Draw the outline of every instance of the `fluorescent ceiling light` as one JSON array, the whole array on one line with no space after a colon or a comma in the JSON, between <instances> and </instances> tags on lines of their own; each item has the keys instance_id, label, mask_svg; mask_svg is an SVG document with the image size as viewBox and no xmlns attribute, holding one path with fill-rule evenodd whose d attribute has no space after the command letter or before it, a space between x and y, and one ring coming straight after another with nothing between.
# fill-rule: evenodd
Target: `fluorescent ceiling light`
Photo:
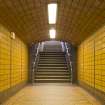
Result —
<instances>
[{"instance_id":1,"label":"fluorescent ceiling light","mask_svg":"<svg viewBox=\"0 0 105 105\"><path fill-rule=\"evenodd\" d=\"M56 30L55 29L51 29L49 30L50 38L53 39L54 39L56 35Z\"/></svg>"},{"instance_id":2,"label":"fluorescent ceiling light","mask_svg":"<svg viewBox=\"0 0 105 105\"><path fill-rule=\"evenodd\" d=\"M51 3L53 4L48 4L48 16L49 24L55 24L56 22L57 10L57 4L55 3Z\"/></svg>"}]
</instances>

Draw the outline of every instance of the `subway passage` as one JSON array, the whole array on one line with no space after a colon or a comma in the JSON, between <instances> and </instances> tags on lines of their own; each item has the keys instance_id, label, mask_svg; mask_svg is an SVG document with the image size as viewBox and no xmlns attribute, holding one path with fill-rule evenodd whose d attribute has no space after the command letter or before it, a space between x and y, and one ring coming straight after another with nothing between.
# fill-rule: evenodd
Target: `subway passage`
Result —
<instances>
[{"instance_id":1,"label":"subway passage","mask_svg":"<svg viewBox=\"0 0 105 105\"><path fill-rule=\"evenodd\" d=\"M0 0L0 105L105 105L105 0Z\"/></svg>"}]
</instances>

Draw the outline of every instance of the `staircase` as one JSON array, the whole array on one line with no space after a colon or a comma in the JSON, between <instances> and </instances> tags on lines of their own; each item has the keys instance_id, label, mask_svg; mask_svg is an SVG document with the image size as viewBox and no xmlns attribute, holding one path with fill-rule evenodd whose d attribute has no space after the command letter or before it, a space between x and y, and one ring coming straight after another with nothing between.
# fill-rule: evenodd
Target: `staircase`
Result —
<instances>
[{"instance_id":1,"label":"staircase","mask_svg":"<svg viewBox=\"0 0 105 105\"><path fill-rule=\"evenodd\" d=\"M67 83L69 82L70 84L71 80L71 73L69 69L68 71L68 67L66 62L65 53L63 52L53 52L49 51L51 52L40 52L39 55L39 60L38 64L37 69L34 74L34 82L37 83Z\"/></svg>"},{"instance_id":2,"label":"staircase","mask_svg":"<svg viewBox=\"0 0 105 105\"><path fill-rule=\"evenodd\" d=\"M61 43L60 41L46 41L44 44L44 50L43 48L44 52L62 52L62 48Z\"/></svg>"}]
</instances>

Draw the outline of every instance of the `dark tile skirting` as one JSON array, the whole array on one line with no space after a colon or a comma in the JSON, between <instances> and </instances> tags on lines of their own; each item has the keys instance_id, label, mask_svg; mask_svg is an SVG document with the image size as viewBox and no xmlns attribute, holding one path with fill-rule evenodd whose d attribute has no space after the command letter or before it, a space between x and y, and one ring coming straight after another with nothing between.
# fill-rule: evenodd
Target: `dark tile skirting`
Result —
<instances>
[{"instance_id":1,"label":"dark tile skirting","mask_svg":"<svg viewBox=\"0 0 105 105\"><path fill-rule=\"evenodd\" d=\"M9 88L9 89L2 92L0 92L0 105L10 97L20 90L21 89L26 86L27 83L25 82L23 82L13 87Z\"/></svg>"},{"instance_id":2,"label":"dark tile skirting","mask_svg":"<svg viewBox=\"0 0 105 105\"><path fill-rule=\"evenodd\" d=\"M102 105L105 105L105 93L99 90L92 87L91 87L85 83L83 82L78 82L78 85L83 88L90 93L98 100L100 101Z\"/></svg>"}]
</instances>

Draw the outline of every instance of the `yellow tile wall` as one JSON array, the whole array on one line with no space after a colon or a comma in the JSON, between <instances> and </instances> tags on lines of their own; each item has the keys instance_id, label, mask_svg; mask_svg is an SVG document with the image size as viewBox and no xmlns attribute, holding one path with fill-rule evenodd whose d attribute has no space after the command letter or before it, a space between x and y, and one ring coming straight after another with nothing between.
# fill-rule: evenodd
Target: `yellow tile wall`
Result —
<instances>
[{"instance_id":1,"label":"yellow tile wall","mask_svg":"<svg viewBox=\"0 0 105 105\"><path fill-rule=\"evenodd\" d=\"M87 84L92 87L94 86L94 40L90 38L90 39L85 41L84 44L84 49L83 47L84 51L84 65L83 63L84 67L84 82L85 80Z\"/></svg>"},{"instance_id":2,"label":"yellow tile wall","mask_svg":"<svg viewBox=\"0 0 105 105\"><path fill-rule=\"evenodd\" d=\"M11 78L11 85L13 86L19 83L20 83L21 79L21 42L17 37L15 40L11 40L12 45L11 48L11 53L12 51L11 56L11 64L12 62L11 69L11 75L12 73ZM14 47L14 45L15 45L15 46Z\"/></svg>"},{"instance_id":3,"label":"yellow tile wall","mask_svg":"<svg viewBox=\"0 0 105 105\"><path fill-rule=\"evenodd\" d=\"M0 91L2 91L10 87L10 41L9 32L4 29L4 28L0 26Z\"/></svg>"},{"instance_id":4,"label":"yellow tile wall","mask_svg":"<svg viewBox=\"0 0 105 105\"><path fill-rule=\"evenodd\" d=\"M103 91L104 93L105 91L105 32L102 32L101 35L97 35L95 39L95 88L96 88Z\"/></svg>"},{"instance_id":5,"label":"yellow tile wall","mask_svg":"<svg viewBox=\"0 0 105 105\"><path fill-rule=\"evenodd\" d=\"M103 28L96 32L95 34L88 38L79 45L78 50L78 80L81 82L83 82L90 86L103 92L105 92L105 27L103 27Z\"/></svg>"},{"instance_id":6,"label":"yellow tile wall","mask_svg":"<svg viewBox=\"0 0 105 105\"><path fill-rule=\"evenodd\" d=\"M22 47L22 56L21 60L22 64L21 62L22 66L22 76L21 77L22 81L24 81L28 80L28 71L27 73L28 69L28 61L27 48L23 42Z\"/></svg>"},{"instance_id":7,"label":"yellow tile wall","mask_svg":"<svg viewBox=\"0 0 105 105\"><path fill-rule=\"evenodd\" d=\"M83 53L83 45L81 45L79 46L78 55L79 55L78 58L78 65L79 63L78 68L79 70L78 75L78 79L81 81L85 80L84 79L84 73L83 69L84 71L83 66L84 66L83 63L83 56L84 58Z\"/></svg>"},{"instance_id":8,"label":"yellow tile wall","mask_svg":"<svg viewBox=\"0 0 105 105\"><path fill-rule=\"evenodd\" d=\"M21 40L16 36L15 40L11 39L11 36L9 31L1 25L0 26L0 92L1 92L10 88L22 82L27 81L28 77L27 74L28 76L28 49L26 45L24 44L22 40Z\"/></svg>"}]
</instances>

